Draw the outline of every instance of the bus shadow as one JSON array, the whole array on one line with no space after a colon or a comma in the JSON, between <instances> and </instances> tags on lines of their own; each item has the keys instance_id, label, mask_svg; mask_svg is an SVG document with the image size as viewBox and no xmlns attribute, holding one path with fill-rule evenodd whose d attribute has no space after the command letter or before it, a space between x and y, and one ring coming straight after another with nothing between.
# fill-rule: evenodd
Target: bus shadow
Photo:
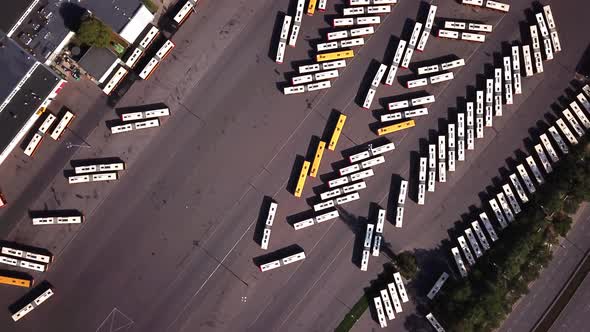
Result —
<instances>
[{"instance_id":1,"label":"bus shadow","mask_svg":"<svg viewBox=\"0 0 590 332\"><path fill-rule=\"evenodd\" d=\"M29 210L28 213L30 218L42 218L59 217L82 216L83 216L82 212L78 210L74 209L62 209L60 210Z\"/></svg>"},{"instance_id":2,"label":"bus shadow","mask_svg":"<svg viewBox=\"0 0 590 332\"><path fill-rule=\"evenodd\" d=\"M269 212L271 203L276 202L269 196L264 196L261 205L259 209L258 217L255 228L253 237L253 241L259 245L262 245L263 232L266 227L266 222Z\"/></svg>"},{"instance_id":3,"label":"bus shadow","mask_svg":"<svg viewBox=\"0 0 590 332\"><path fill-rule=\"evenodd\" d=\"M287 14L283 12L278 12L276 16L272 31L269 42L269 47L267 55L269 59L270 59L274 62L276 59L281 32L284 19ZM290 29L293 24L293 19L292 18ZM288 43L288 37L287 40Z\"/></svg>"},{"instance_id":4,"label":"bus shadow","mask_svg":"<svg viewBox=\"0 0 590 332\"><path fill-rule=\"evenodd\" d=\"M167 108L169 107L164 103L160 102L161 103L155 103L135 106L131 106L118 108L115 108L115 113L120 117L124 114L138 112L144 112L149 111L154 109Z\"/></svg>"},{"instance_id":5,"label":"bus shadow","mask_svg":"<svg viewBox=\"0 0 590 332\"><path fill-rule=\"evenodd\" d=\"M52 288L52 286L48 281L44 280L39 284L18 300L9 306L9 311L13 314L17 312L29 304L50 288Z\"/></svg>"},{"instance_id":6,"label":"bus shadow","mask_svg":"<svg viewBox=\"0 0 590 332\"><path fill-rule=\"evenodd\" d=\"M120 163L124 163L124 162L121 158L117 157L105 157L101 158L79 159L71 160L70 163L71 167L75 168L76 167L95 165L102 164Z\"/></svg>"},{"instance_id":7,"label":"bus shadow","mask_svg":"<svg viewBox=\"0 0 590 332\"><path fill-rule=\"evenodd\" d=\"M304 157L300 155L296 155L293 165L286 188L285 188L290 194L294 195L299 177L303 167L305 161ZM307 177L307 174L304 175Z\"/></svg>"},{"instance_id":8,"label":"bus shadow","mask_svg":"<svg viewBox=\"0 0 590 332\"><path fill-rule=\"evenodd\" d=\"M253 263L257 266L263 265L289 256L297 254L305 251L302 247L296 244L293 244L286 247L282 248L270 253L255 257L252 259Z\"/></svg>"}]
</instances>

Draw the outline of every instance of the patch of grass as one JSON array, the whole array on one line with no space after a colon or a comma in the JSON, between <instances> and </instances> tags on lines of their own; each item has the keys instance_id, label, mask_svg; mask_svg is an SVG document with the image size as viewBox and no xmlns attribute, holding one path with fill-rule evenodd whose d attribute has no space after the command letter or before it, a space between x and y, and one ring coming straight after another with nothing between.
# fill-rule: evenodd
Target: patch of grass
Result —
<instances>
[{"instance_id":1,"label":"patch of grass","mask_svg":"<svg viewBox=\"0 0 590 332\"><path fill-rule=\"evenodd\" d=\"M340 324L336 327L335 332L345 332L349 331L353 327L356 322L368 308L369 304L366 295L363 295L351 309L346 315Z\"/></svg>"},{"instance_id":2,"label":"patch of grass","mask_svg":"<svg viewBox=\"0 0 590 332\"><path fill-rule=\"evenodd\" d=\"M155 4L153 0L142 0L142 2L150 12L155 14L158 11L159 7L157 4Z\"/></svg>"}]
</instances>

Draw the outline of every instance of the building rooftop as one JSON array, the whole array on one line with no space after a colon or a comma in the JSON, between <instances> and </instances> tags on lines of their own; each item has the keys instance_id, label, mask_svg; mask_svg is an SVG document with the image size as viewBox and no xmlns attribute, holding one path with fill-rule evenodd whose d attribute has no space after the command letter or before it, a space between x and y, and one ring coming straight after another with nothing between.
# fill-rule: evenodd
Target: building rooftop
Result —
<instances>
[{"instance_id":1,"label":"building rooftop","mask_svg":"<svg viewBox=\"0 0 590 332\"><path fill-rule=\"evenodd\" d=\"M79 65L97 80L101 78L109 69L112 65L117 59L117 56L108 49L104 48L97 48L93 47L88 50L78 62Z\"/></svg>"},{"instance_id":2,"label":"building rooftop","mask_svg":"<svg viewBox=\"0 0 590 332\"><path fill-rule=\"evenodd\" d=\"M80 0L80 6L87 9L113 29L117 33L121 32L125 26L133 17L135 13L142 4L140 0Z\"/></svg>"},{"instance_id":3,"label":"building rooftop","mask_svg":"<svg viewBox=\"0 0 590 332\"><path fill-rule=\"evenodd\" d=\"M20 0L18 1L4 1L2 4L2 11L0 11L0 29L6 33L8 33L11 29L18 21L22 17L26 10L35 0Z\"/></svg>"},{"instance_id":4,"label":"building rooftop","mask_svg":"<svg viewBox=\"0 0 590 332\"><path fill-rule=\"evenodd\" d=\"M0 80L0 105L2 104L36 62L37 61L25 51L13 40L7 37L4 33L0 32L0 73L2 73L2 77Z\"/></svg>"}]
</instances>

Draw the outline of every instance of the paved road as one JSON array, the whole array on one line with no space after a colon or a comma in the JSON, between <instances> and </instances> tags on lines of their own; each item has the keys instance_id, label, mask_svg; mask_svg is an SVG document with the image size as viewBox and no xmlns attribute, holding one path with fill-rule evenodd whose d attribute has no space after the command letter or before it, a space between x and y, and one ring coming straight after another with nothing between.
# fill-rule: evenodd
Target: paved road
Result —
<instances>
[{"instance_id":1,"label":"paved road","mask_svg":"<svg viewBox=\"0 0 590 332\"><path fill-rule=\"evenodd\" d=\"M312 135L321 136L333 108L350 115L337 153L326 152L320 173L326 173L342 160L341 152L376 138L366 124L375 121L372 114L355 105L355 96L366 88L359 81L372 67L372 61L391 61L385 49L392 35L398 36L418 14L418 2L401 1L328 91L285 98L277 88L291 69L289 62L277 67L267 55L277 12L287 10L287 1L258 0L239 2L222 0L206 3L173 38L178 46L170 58L149 81L134 85L119 106L166 101L174 113L160 129L119 137L109 135L101 122L115 117L100 98L88 99L89 114L78 122L68 138L75 139L75 132L86 133L92 149L60 150L46 169L37 164L28 168L39 173L5 214L19 223L7 239L49 248L59 255L51 270L43 276L54 284L59 295L16 326L5 316L0 317L0 323L17 331L51 330L74 331L108 331L108 325L125 326L129 331L328 330L334 327L386 263L386 256L371 260L369 272L360 272L353 262L357 240L371 201L391 209L387 196L393 174L409 178L412 152L420 150L421 144L457 107L459 100L505 41L520 40L519 24L529 3L514 4L510 14L502 15L486 11L478 11L450 2L440 3L439 17L467 17L495 23L495 30L483 46L431 38L426 53L414 56L416 61L452 54L468 59L468 65L457 71L455 81L427 90L438 99L415 129L390 136L398 147L370 180L361 200L345 207L349 217L297 233L283 220L309 208L305 200L293 198L285 189L296 155L305 155ZM523 81L525 91L485 135L445 184L438 184L437 193L427 196L427 206L407 205L404 229L386 228L385 237L393 251L418 248L422 262L441 256L434 251L455 223L481 203L479 194L498 176L498 168L518 150L526 149L523 141L568 85L575 65L589 38L576 32L585 11L575 9L573 0L553 4L565 48L552 63L546 63L546 73ZM271 241L271 250L298 243L309 257L301 264L261 275L251 259L264 254L252 239L263 196L272 196L280 205ZM117 184L71 187L65 186L60 166L74 153L73 159L121 155L129 166ZM23 215L27 208L80 208L90 217L80 228L34 230ZM299 47L288 50L287 60L307 59L307 41L319 38L318 30L328 27L322 16L305 17ZM380 89L378 97L403 94L408 91L398 86ZM1 304L10 305L23 291L10 289ZM303 197L311 197L320 180L309 180ZM17 193L18 180L7 178L8 187ZM402 330L405 320L403 315L394 322ZM414 312L410 305L404 312Z\"/></svg>"},{"instance_id":2,"label":"paved road","mask_svg":"<svg viewBox=\"0 0 590 332\"><path fill-rule=\"evenodd\" d=\"M590 278L586 277L564 310L555 322L550 331L560 331L564 332L577 331L582 331L587 329L588 319L588 315L590 312L590 304L587 302L590 295Z\"/></svg>"}]
</instances>

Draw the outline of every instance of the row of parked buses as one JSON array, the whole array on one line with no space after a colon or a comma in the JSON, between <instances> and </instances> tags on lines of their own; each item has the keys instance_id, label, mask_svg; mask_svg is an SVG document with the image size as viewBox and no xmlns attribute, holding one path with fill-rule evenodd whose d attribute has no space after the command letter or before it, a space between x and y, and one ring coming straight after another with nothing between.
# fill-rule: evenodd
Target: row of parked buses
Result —
<instances>
[{"instance_id":1,"label":"row of parked buses","mask_svg":"<svg viewBox=\"0 0 590 332\"><path fill-rule=\"evenodd\" d=\"M65 130L75 117L74 113L68 109L64 108L60 118L56 125L53 127L57 118L55 115L45 109L42 109L39 114L40 117L46 114L39 126L32 127L33 134L30 139L24 150L25 155L32 157L35 153L43 140L48 133L51 138L55 140L59 140Z\"/></svg>"}]
</instances>

